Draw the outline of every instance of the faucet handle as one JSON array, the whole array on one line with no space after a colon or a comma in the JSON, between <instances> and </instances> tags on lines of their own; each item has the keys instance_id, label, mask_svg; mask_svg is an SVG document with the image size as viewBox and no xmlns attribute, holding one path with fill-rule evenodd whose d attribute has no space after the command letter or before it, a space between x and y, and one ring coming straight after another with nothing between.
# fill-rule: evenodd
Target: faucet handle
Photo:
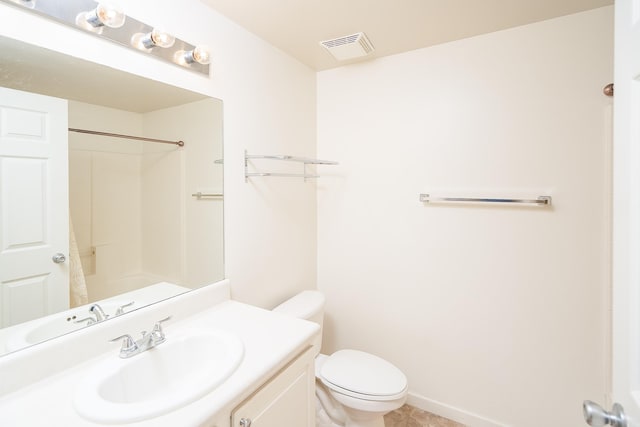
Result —
<instances>
[{"instance_id":1,"label":"faucet handle","mask_svg":"<svg viewBox=\"0 0 640 427\"><path fill-rule=\"evenodd\" d=\"M165 339L165 335L161 325L162 323L167 321L171 319L171 316L169 316L156 322L151 333L155 343L158 344L164 341Z\"/></svg>"},{"instance_id":2,"label":"faucet handle","mask_svg":"<svg viewBox=\"0 0 640 427\"><path fill-rule=\"evenodd\" d=\"M138 349L137 345L133 339L129 334L125 334L125 335L120 336L110 340L110 342L115 342L121 339L122 339L122 346L120 351L121 355L125 354L130 353Z\"/></svg>"},{"instance_id":3,"label":"faucet handle","mask_svg":"<svg viewBox=\"0 0 640 427\"><path fill-rule=\"evenodd\" d=\"M91 325L96 323L96 320L92 317L86 317L86 318L75 320L72 322L78 324L80 323L87 322L85 326Z\"/></svg>"},{"instance_id":4,"label":"faucet handle","mask_svg":"<svg viewBox=\"0 0 640 427\"><path fill-rule=\"evenodd\" d=\"M160 323L168 321L173 317L171 316L167 316L167 317L158 321L157 323Z\"/></svg>"},{"instance_id":5,"label":"faucet handle","mask_svg":"<svg viewBox=\"0 0 640 427\"><path fill-rule=\"evenodd\" d=\"M118 307L115 313L115 316L119 316L123 314L124 314L124 309L131 306L136 302L134 301L132 301L128 303Z\"/></svg>"}]
</instances>

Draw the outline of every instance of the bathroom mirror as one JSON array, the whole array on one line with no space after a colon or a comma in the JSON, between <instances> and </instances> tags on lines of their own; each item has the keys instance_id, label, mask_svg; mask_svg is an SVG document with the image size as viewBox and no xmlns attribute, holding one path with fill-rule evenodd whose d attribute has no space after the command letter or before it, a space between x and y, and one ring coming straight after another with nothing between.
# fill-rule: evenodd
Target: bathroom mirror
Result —
<instances>
[{"instance_id":1,"label":"bathroom mirror","mask_svg":"<svg viewBox=\"0 0 640 427\"><path fill-rule=\"evenodd\" d=\"M68 189L69 203L58 207L47 194L35 196L27 190L7 190L0 181L0 212L12 212L12 202L28 207L31 199L52 211L59 209L69 220L68 240L71 244L60 265L71 273L62 286L54 287L44 279L39 282L27 274L20 278L10 277L8 263L0 261L0 320L0 355L89 326L102 317L98 309L88 311L94 303L98 303L107 320L152 303L223 279L223 220L222 101L196 93L0 36L0 88L67 99L68 128L68 181L62 187ZM0 243L4 239L0 252L7 251L7 229L34 228L19 221L34 220L17 208L9 221L0 215ZM27 175L28 167L15 168L17 175L11 175L11 167L2 168L3 159L11 166L11 155L0 152L0 180L35 181ZM0 127L7 124L7 115L0 110ZM9 96L0 97L0 108L6 108ZM28 246L9 248L14 255ZM184 147L166 142L184 141Z\"/></svg>"}]
</instances>

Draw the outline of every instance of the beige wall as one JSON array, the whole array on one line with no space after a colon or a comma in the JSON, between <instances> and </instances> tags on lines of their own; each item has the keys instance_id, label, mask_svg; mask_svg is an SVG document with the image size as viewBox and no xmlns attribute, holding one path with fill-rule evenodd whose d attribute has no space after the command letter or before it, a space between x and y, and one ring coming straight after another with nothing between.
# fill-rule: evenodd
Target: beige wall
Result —
<instances>
[{"instance_id":1,"label":"beige wall","mask_svg":"<svg viewBox=\"0 0 640 427\"><path fill-rule=\"evenodd\" d=\"M377 353L398 365L408 376L412 403L443 413L472 425L505 425L523 427L546 425L582 426L581 400L605 401L607 382L608 209L609 120L611 100L602 95L601 88L612 80L612 7L601 9L318 73L318 157L340 160L334 176L324 177L318 190L318 286L327 296L325 351L349 347ZM433 205L419 204L418 194L431 192L442 195L465 193L470 195L553 196L553 208Z\"/></svg>"}]
</instances>

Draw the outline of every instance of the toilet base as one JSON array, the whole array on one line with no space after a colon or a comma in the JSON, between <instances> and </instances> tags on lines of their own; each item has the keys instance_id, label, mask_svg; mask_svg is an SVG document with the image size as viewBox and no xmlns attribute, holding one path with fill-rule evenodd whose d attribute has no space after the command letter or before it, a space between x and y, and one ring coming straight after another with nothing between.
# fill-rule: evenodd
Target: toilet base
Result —
<instances>
[{"instance_id":1,"label":"toilet base","mask_svg":"<svg viewBox=\"0 0 640 427\"><path fill-rule=\"evenodd\" d=\"M347 419L346 424L345 422L345 427L385 427L384 418L381 416L373 419L363 420L355 420Z\"/></svg>"},{"instance_id":2,"label":"toilet base","mask_svg":"<svg viewBox=\"0 0 640 427\"><path fill-rule=\"evenodd\" d=\"M326 388L322 381L316 380L316 427L385 427L384 415L402 406L406 400L406 395L399 399L391 401L385 402L361 400L332 391Z\"/></svg>"},{"instance_id":3,"label":"toilet base","mask_svg":"<svg viewBox=\"0 0 640 427\"><path fill-rule=\"evenodd\" d=\"M316 415L316 427L385 427L383 415L374 419L359 420L347 419L342 423L335 422L335 420L332 420L328 415L322 408L317 408L319 409Z\"/></svg>"}]
</instances>

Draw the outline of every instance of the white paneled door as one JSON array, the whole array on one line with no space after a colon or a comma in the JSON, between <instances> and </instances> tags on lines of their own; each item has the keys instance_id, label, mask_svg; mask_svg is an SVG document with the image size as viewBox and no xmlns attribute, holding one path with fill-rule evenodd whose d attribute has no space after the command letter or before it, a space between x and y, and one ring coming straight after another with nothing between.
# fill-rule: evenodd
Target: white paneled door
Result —
<instances>
[{"instance_id":1,"label":"white paneled door","mask_svg":"<svg viewBox=\"0 0 640 427\"><path fill-rule=\"evenodd\" d=\"M69 246L67 100L59 99L0 87L0 327L5 327L69 308L68 261Z\"/></svg>"},{"instance_id":2,"label":"white paneled door","mask_svg":"<svg viewBox=\"0 0 640 427\"><path fill-rule=\"evenodd\" d=\"M640 427L640 0L615 0L615 45L614 146L613 257L613 303L612 396L614 403L612 409L603 409L590 402L585 402L585 418L591 426Z\"/></svg>"}]
</instances>

